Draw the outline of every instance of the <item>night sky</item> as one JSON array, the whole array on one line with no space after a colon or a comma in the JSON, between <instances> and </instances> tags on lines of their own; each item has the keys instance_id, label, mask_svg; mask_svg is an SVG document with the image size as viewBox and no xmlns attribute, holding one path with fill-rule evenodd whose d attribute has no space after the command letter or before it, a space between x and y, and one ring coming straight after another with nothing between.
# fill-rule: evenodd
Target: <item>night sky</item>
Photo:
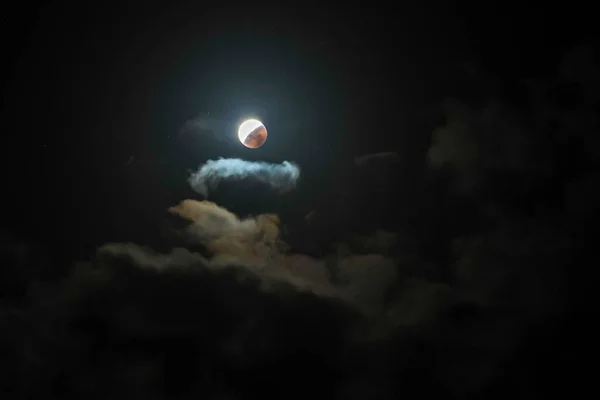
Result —
<instances>
[{"instance_id":1,"label":"night sky","mask_svg":"<svg viewBox=\"0 0 600 400\"><path fill-rule=\"evenodd\" d=\"M546 397L559 392L572 397L585 388L585 372L593 267L599 261L593 245L597 232L600 135L600 72L592 11L575 3L532 8L508 2L473 4L426 1L387 6L311 5L277 6L189 3L16 4L2 16L2 121L5 203L0 234L0 327L0 359L9 373L0 379L2 398L45 398L244 399L271 395L281 398L387 399L415 395L462 399ZM264 146L248 150L237 139L237 126L246 118L261 119L270 134ZM191 175L220 179L203 193L189 180ZM225 168L240 165L236 177L207 167L218 159ZM300 179L288 177L282 166L299 167Z\"/></svg>"}]
</instances>

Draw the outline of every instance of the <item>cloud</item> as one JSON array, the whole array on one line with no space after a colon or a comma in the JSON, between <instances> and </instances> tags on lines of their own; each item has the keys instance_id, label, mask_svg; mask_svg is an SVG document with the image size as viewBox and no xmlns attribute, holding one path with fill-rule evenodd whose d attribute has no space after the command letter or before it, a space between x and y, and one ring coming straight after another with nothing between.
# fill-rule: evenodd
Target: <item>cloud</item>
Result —
<instances>
[{"instance_id":1,"label":"cloud","mask_svg":"<svg viewBox=\"0 0 600 400\"><path fill-rule=\"evenodd\" d=\"M156 252L149 248L130 243L109 243L102 246L98 249L98 256L106 255L118 258L124 258L128 259L135 265L144 268L160 271L179 268L186 268L193 264L207 265L207 260L198 253L194 253L184 248L173 248L170 254L161 254Z\"/></svg>"},{"instance_id":2,"label":"cloud","mask_svg":"<svg viewBox=\"0 0 600 400\"><path fill-rule=\"evenodd\" d=\"M161 273L172 273L176 272L186 274L203 273L217 273L225 271L243 281L252 277L257 289L270 292L286 284L290 290L301 290L327 296L333 296L338 295L324 285L317 276L306 271L293 273L286 267L289 263L284 256L274 259L261 258L247 252L247 248L230 244L216 249L216 251L224 250L224 252L214 253L211 257L207 258L202 255L183 248L174 248L168 253L158 253L150 248L132 243L110 243L100 247L97 252L97 259L100 263L109 264L119 260L145 271L152 271ZM227 237L217 239L226 241ZM309 264L303 263L304 267Z\"/></svg>"},{"instance_id":3,"label":"cloud","mask_svg":"<svg viewBox=\"0 0 600 400\"><path fill-rule=\"evenodd\" d=\"M192 223L185 230L192 240L205 246L212 253L208 264L212 266L232 265L240 265L251 269L260 275L289 282L295 286L310 290L321 295L334 296L347 300L369 312L383 309L383 298L388 288L397 280L396 265L392 259L376 254L362 255L344 254L332 263L300 254L286 254L286 244L280 239L279 224L279 216L272 214L263 214L240 220L235 214L209 201L185 200L168 210ZM152 254L152 259L158 257L154 262L163 265L171 260L173 256L160 256ZM182 254L179 249L179 257L186 256L192 258L189 254ZM145 260L145 257L139 256L138 260Z\"/></svg>"},{"instance_id":4,"label":"cloud","mask_svg":"<svg viewBox=\"0 0 600 400\"><path fill-rule=\"evenodd\" d=\"M367 255L357 255L343 258L338 261L336 268L336 274L335 279L338 287L343 297L350 298L360 307L369 312L379 312L384 310L386 299L388 292L396 283L398 279L398 271L396 263L392 259L376 254L371 254Z\"/></svg>"},{"instance_id":5,"label":"cloud","mask_svg":"<svg viewBox=\"0 0 600 400\"><path fill-rule=\"evenodd\" d=\"M280 164L274 164L263 162L253 162L240 159L221 159L217 160L209 160L199 168L197 172L192 173L188 180L192 188L197 192L206 197L210 191L218 187L221 181L226 180L242 180L249 179L258 182L278 191L284 193L294 189L300 176L300 169L296 164L285 161Z\"/></svg>"},{"instance_id":6,"label":"cloud","mask_svg":"<svg viewBox=\"0 0 600 400\"><path fill-rule=\"evenodd\" d=\"M335 290L331 278L331 272L328 268L325 260L318 259L302 254L292 254L280 258L281 266L287 270L291 275L312 282L321 289L322 292L326 292L333 293Z\"/></svg>"},{"instance_id":7,"label":"cloud","mask_svg":"<svg viewBox=\"0 0 600 400\"><path fill-rule=\"evenodd\" d=\"M282 398L300 375L330 392L364 390L385 387L385 391L423 392L423 382L435 382L451 393L476 393L497 375L499 367L513 351L529 321L543 321L562 301L551 283L561 279L554 264L564 250L559 233L542 226L534 230L508 223L508 228L483 236L472 235L456 245L456 263L438 264L437 268L452 268L453 278L445 281L405 273L423 264L404 257L354 253L358 251L394 253L389 247L405 249L403 234L375 229L372 236L359 235L339 253L317 258L295 253L284 245L279 231L279 216L270 213L243 218L210 201L185 200L167 210L188 222L184 232L192 242L204 245L211 253L206 255L179 247L163 253L131 243L110 243L100 247L93 261L76 266L62 283L39 290L29 289L29 305L22 324L15 327L13 314L0 316L0 321L10 326L11 362L25 372L28 390L47 392L56 376L69 375L68 387L84 395L99 390L106 398L120 393L154 393L155 398L176 397L175 393L216 393L224 388L207 385L222 370L233 371L223 387L248 394L251 389L243 385L249 380ZM52 343L43 342L38 332L49 332ZM136 346L131 352L105 350ZM428 357L435 353L436 367L432 368ZM102 350L103 356L100 362L94 355ZM156 383L164 375L164 385L157 387ZM477 312L468 310L473 302Z\"/></svg>"},{"instance_id":8,"label":"cloud","mask_svg":"<svg viewBox=\"0 0 600 400\"><path fill-rule=\"evenodd\" d=\"M497 101L491 101L483 106L471 106L456 100L449 100L445 106L446 123L433 131L431 145L428 151L428 164L434 170L446 169L452 172L455 185L459 192L471 194L491 189L499 194L508 190L504 185L511 180L512 185L526 191L551 175L559 150L549 138L539 133L511 107Z\"/></svg>"},{"instance_id":9,"label":"cloud","mask_svg":"<svg viewBox=\"0 0 600 400\"><path fill-rule=\"evenodd\" d=\"M35 311L47 310L55 304L57 310L33 322L51 320L52 326L36 325L52 332L52 344L40 348L39 335L16 331L14 341L20 340L40 365L39 382L42 386L30 390L48 390L44 379L67 373L74 379L65 384L82 395L94 391L108 397L121 393L153 393L152 398L171 398L180 393L214 394L239 388L246 394L254 392L243 384L249 380L263 393L267 391L282 395L292 387L298 376L319 383L319 389L335 384L327 376L328 368L339 368L347 322L352 315L351 308L331 298L319 297L281 280L275 281L246 267L233 264L216 267L197 261L201 259L188 253L161 255L149 249L129 244L120 246L113 244L102 247L100 255L85 267L81 266L64 281L62 290L55 292L62 300L47 295L39 298ZM224 369L231 372L225 384L213 380ZM189 261L194 268L175 268L176 259ZM101 361L92 355L106 345ZM86 289L74 292L64 289L73 286ZM38 382L36 374L29 372L30 381ZM95 272L105 270L111 273L100 276ZM69 320L63 322L62 315L68 315ZM132 351L120 351L121 345ZM53 369L41 367L52 364Z\"/></svg>"},{"instance_id":10,"label":"cloud","mask_svg":"<svg viewBox=\"0 0 600 400\"><path fill-rule=\"evenodd\" d=\"M454 266L456 279L468 297L482 304L491 304L495 306L518 307L520 313L527 314L528 319L542 318L550 314L559 312L565 296L563 261L572 245L572 239L559 228L550 224L532 224L505 218L496 229L490 233L455 239L453 247L458 257Z\"/></svg>"},{"instance_id":11,"label":"cloud","mask_svg":"<svg viewBox=\"0 0 600 400\"><path fill-rule=\"evenodd\" d=\"M186 231L191 239L206 246L209 251L216 255L225 255L248 259L269 259L286 245L279 239L279 217L274 214L263 214L250 218L240 219L234 214L212 202L207 201L185 200L168 211L191 222Z\"/></svg>"},{"instance_id":12,"label":"cloud","mask_svg":"<svg viewBox=\"0 0 600 400\"><path fill-rule=\"evenodd\" d=\"M398 234L396 233L380 229L376 229L374 233L370 235L363 235L355 237L352 244L356 247L364 251L376 253L386 253L392 249L398 243Z\"/></svg>"}]
</instances>

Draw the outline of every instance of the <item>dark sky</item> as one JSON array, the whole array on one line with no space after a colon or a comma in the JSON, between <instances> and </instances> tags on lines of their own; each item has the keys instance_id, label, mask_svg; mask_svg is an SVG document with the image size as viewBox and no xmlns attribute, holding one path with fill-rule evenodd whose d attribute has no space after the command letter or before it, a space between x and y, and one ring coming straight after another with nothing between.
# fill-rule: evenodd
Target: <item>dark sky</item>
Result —
<instances>
[{"instance_id":1,"label":"dark sky","mask_svg":"<svg viewBox=\"0 0 600 400\"><path fill-rule=\"evenodd\" d=\"M468 68L480 68L497 80L547 73L556 60L582 33L558 28L557 9L548 8L531 10L507 5L473 6L432 1L406 4L395 8L309 7L211 6L192 2L182 5L97 4L18 7L2 21L5 53L10 62L4 64L5 95L2 112L8 140L4 151L19 155L19 167L10 161L8 168L19 170L8 181L20 190L16 206L25 213L40 199L48 209L42 218L66 224L97 224L87 207L106 213L114 212L109 200L127 196L129 203L156 202L185 185L181 177L181 168L193 168L204 158L227 156L278 161L287 159L299 162L306 174L313 174L316 191L346 158L378 151L401 151L406 160L427 148L431 116L441 99L453 93L472 90L461 84L468 76ZM240 147L210 150L214 143L177 140L177 134L184 121L203 111L226 121L236 121L248 114L258 114L272 132L266 147L252 153ZM125 166L131 155L136 158L133 167ZM111 218L102 217L102 224L112 224ZM575 17L584 17L584 12L574 11Z\"/></svg>"},{"instance_id":2,"label":"dark sky","mask_svg":"<svg viewBox=\"0 0 600 400\"><path fill-rule=\"evenodd\" d=\"M487 398L507 381L530 398L543 376L528 381L534 360L554 338L544 337L530 350L528 338L559 322L540 322L524 329L526 319L556 312L548 298L562 298L563 285L586 281L571 257L595 231L584 223L592 209L600 146L591 133L598 131L598 82L593 13L576 3L528 7L518 2L415 1L385 6L291 6L167 1L160 5L129 2L16 4L0 17L3 61L1 74L4 189L6 193L2 228L9 249L21 248L15 242L40 250L55 272L2 272L13 285L5 285L20 294L77 260L90 260L96 248L107 242L132 243L168 251L175 239L164 234L174 230L167 209L185 199L200 199L187 182L189 174L209 159L240 158L249 161L296 162L302 172L297 191L281 195L245 183L225 182L210 199L242 217L266 212L279 214L283 237L296 255L342 266L347 258L367 253L390 260L416 283L400 280L386 299L385 314L407 316L393 307L395 296L415 296L414 330L396 332L350 352L358 370L334 370L339 376L360 376L367 388L393 381L393 374L401 370L404 384L457 398ZM167 286L137 270L139 258L126 262L101 258L96 263L125 264L123 275L98 295L74 300L68 287L56 291L77 320L65 330L80 338L98 330L98 320L110 319L129 306L148 311L139 323L146 329L132 349L170 366L170 354L186 353L189 312L177 302L196 301L218 305L219 312L233 314L224 322L262 310L255 318L277 332L246 338L248 344L271 338L272 344L251 346L233 374L237 390L251 390L234 373L278 370L273 353L298 357L304 363L299 345L288 352L286 344L302 342L296 332L323 323L323 329L307 332L319 337L325 350L312 348L316 355L343 348L346 310L356 310L290 290L285 299L240 287L228 280L238 272L194 276L188 282L176 273ZM248 116L260 118L270 132L265 146L250 151L235 140L236 124ZM181 134L184 123L200 115L234 140L218 140L211 134ZM180 314L158 307L148 292L173 297ZM55 369L68 388L80 360ZM381 152L397 153L361 167L354 157ZM205 341L218 340L231 327L208 317L202 324L220 327ZM516 371L503 381L498 353L520 354L501 366ZM438 309L421 284L441 285ZM494 266L514 265L520 267L516 283ZM492 281L506 283L495 298L482 300ZM139 282L142 294L130 297L118 289ZM477 353L454 372L455 354ZM394 246L384 245L385 230L397 238ZM465 349L472 338L482 338L481 348ZM562 347L556 351L562 362L572 356ZM427 361L431 351L439 362L434 369ZM583 295L560 305L582 302ZM365 235L377 234L369 246Z\"/></svg>"}]
</instances>

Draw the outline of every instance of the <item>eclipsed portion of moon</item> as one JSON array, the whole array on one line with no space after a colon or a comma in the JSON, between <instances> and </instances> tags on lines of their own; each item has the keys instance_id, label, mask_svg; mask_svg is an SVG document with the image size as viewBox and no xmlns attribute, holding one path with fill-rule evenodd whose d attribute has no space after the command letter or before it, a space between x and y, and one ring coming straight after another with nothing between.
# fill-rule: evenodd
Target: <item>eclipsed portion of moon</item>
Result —
<instances>
[{"instance_id":1,"label":"eclipsed portion of moon","mask_svg":"<svg viewBox=\"0 0 600 400\"><path fill-rule=\"evenodd\" d=\"M240 126L238 130L238 137L241 143L247 147L253 149L261 147L266 141L267 137L267 131L264 125L259 121L255 119L251 119L243 122Z\"/></svg>"}]
</instances>

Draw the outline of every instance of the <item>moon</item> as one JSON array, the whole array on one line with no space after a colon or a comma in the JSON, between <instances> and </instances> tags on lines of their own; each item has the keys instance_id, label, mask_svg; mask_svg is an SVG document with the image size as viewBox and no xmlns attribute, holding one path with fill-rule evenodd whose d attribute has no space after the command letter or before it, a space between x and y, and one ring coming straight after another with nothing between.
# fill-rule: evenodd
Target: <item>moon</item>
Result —
<instances>
[{"instance_id":1,"label":"moon","mask_svg":"<svg viewBox=\"0 0 600 400\"><path fill-rule=\"evenodd\" d=\"M258 120L254 119L250 119L245 121L239 126L238 133L238 137L241 143L245 146L249 148L254 149L261 147L266 141L267 137L267 131L263 123Z\"/></svg>"}]
</instances>

